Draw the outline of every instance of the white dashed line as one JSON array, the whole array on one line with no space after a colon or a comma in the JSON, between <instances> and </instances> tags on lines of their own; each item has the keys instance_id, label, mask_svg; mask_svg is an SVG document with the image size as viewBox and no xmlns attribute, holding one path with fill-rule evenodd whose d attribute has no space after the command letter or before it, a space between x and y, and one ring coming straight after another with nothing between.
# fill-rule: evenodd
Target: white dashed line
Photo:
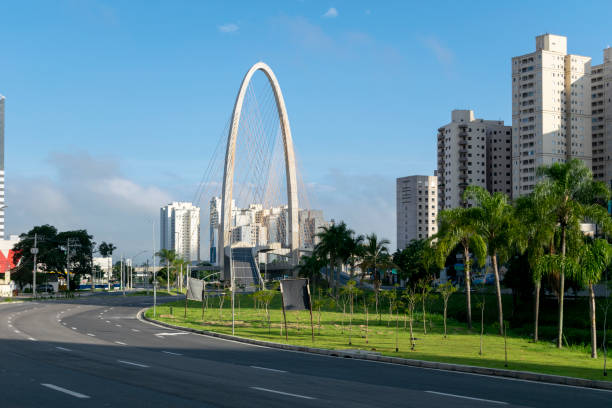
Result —
<instances>
[{"instance_id":1,"label":"white dashed line","mask_svg":"<svg viewBox=\"0 0 612 408\"><path fill-rule=\"evenodd\" d=\"M88 336L95 337L95 334L89 333L87 333Z\"/></svg>"},{"instance_id":2,"label":"white dashed line","mask_svg":"<svg viewBox=\"0 0 612 408\"><path fill-rule=\"evenodd\" d=\"M123 360L116 360L119 362L124 364L131 365L143 368L149 368L149 366L147 365L142 364L133 362L131 362Z\"/></svg>"},{"instance_id":3,"label":"white dashed line","mask_svg":"<svg viewBox=\"0 0 612 408\"><path fill-rule=\"evenodd\" d=\"M42 386L61 392L65 393L74 397L83 399L90 398L89 396L73 391L64 388L51 384L49 384L41 383Z\"/></svg>"},{"instance_id":4,"label":"white dashed line","mask_svg":"<svg viewBox=\"0 0 612 408\"><path fill-rule=\"evenodd\" d=\"M68 351L69 352L73 350L70 350L70 349L58 346L56 346L56 349L64 351Z\"/></svg>"},{"instance_id":5,"label":"white dashed line","mask_svg":"<svg viewBox=\"0 0 612 408\"><path fill-rule=\"evenodd\" d=\"M126 343L118 341L113 342L120 345L125 345L123 346L127 345Z\"/></svg>"},{"instance_id":6,"label":"white dashed line","mask_svg":"<svg viewBox=\"0 0 612 408\"><path fill-rule=\"evenodd\" d=\"M312 400L317 399L313 397L296 394L273 390L265 388L257 387L249 387L249 388L257 390L262 391L283 395L295 397L299 398Z\"/></svg>"},{"instance_id":7,"label":"white dashed line","mask_svg":"<svg viewBox=\"0 0 612 408\"><path fill-rule=\"evenodd\" d=\"M262 367L258 366L252 366L254 365L250 366L252 368L269 371L274 372L282 373L286 373L287 371L275 369Z\"/></svg>"},{"instance_id":8,"label":"white dashed line","mask_svg":"<svg viewBox=\"0 0 612 408\"><path fill-rule=\"evenodd\" d=\"M169 355L182 356L182 354L168 351L162 351L162 353L169 354Z\"/></svg>"},{"instance_id":9,"label":"white dashed line","mask_svg":"<svg viewBox=\"0 0 612 408\"><path fill-rule=\"evenodd\" d=\"M465 399L477 401L487 402L490 403L506 405L508 404L507 402L484 399L466 396L457 395L453 394L439 392L433 391L424 391L427 393L433 394L450 397Z\"/></svg>"}]
</instances>

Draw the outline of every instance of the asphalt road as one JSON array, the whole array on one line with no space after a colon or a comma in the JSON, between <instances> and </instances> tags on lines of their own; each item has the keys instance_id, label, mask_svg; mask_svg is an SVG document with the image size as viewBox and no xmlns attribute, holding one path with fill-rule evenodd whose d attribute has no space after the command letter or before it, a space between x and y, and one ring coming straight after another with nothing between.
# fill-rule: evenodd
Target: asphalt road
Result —
<instances>
[{"instance_id":1,"label":"asphalt road","mask_svg":"<svg viewBox=\"0 0 612 408\"><path fill-rule=\"evenodd\" d=\"M176 331L143 322L136 317L138 311L152 302L151 297L93 296L79 300L34 302L0 304L0 407L230 407L484 407L503 406L546 407L612 407L612 392L442 371L315 355L266 348Z\"/></svg>"}]
</instances>

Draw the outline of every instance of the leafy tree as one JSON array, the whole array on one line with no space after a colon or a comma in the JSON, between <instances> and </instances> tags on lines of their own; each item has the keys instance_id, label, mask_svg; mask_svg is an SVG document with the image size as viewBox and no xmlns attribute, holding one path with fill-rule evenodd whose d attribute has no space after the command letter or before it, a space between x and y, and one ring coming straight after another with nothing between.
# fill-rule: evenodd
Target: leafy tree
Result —
<instances>
[{"instance_id":1,"label":"leafy tree","mask_svg":"<svg viewBox=\"0 0 612 408\"><path fill-rule=\"evenodd\" d=\"M457 287L455 287L449 280L447 282L438 286L437 290L441 295L443 299L444 308L443 309L444 333L444 338L448 337L447 336L447 316L448 302L451 295L457 291Z\"/></svg>"},{"instance_id":2,"label":"leafy tree","mask_svg":"<svg viewBox=\"0 0 612 408\"><path fill-rule=\"evenodd\" d=\"M457 208L453 209L442 210L438 215L438 232L435 237L438 238L437 250L439 255L438 264L440 267L444 267L444 261L457 245L461 246L463 250L466 293L466 304L468 329L472 329L471 296L471 267L472 263L471 252L473 252L479 266L483 267L486 256L486 244L483 238L479 233L477 227L475 210L471 208Z\"/></svg>"},{"instance_id":3,"label":"leafy tree","mask_svg":"<svg viewBox=\"0 0 612 408\"><path fill-rule=\"evenodd\" d=\"M379 308L379 295L381 284L381 278L380 269L389 269L393 264L389 255L388 245L390 244L390 241L386 239L379 239L375 233L366 236L366 242L363 244L361 253L362 261L359 266L362 271L372 270L373 276L376 305L376 311L380 319Z\"/></svg>"},{"instance_id":4,"label":"leafy tree","mask_svg":"<svg viewBox=\"0 0 612 408\"><path fill-rule=\"evenodd\" d=\"M565 163L557 163L547 166L543 166L538 169L537 175L545 178L541 182L542 193L546 195L552 204L556 223L560 231L560 259L558 263L559 268L559 311L557 347L562 348L563 324L563 315L566 271L564 259L568 251L568 229L579 230L579 224L585 220L589 220L603 227L605 231L612 231L612 223L606 209L594 201L599 200L607 200L611 195L604 183L593 181L591 171L581 160L573 159Z\"/></svg>"},{"instance_id":5,"label":"leafy tree","mask_svg":"<svg viewBox=\"0 0 612 408\"><path fill-rule=\"evenodd\" d=\"M518 226L520 231L519 237L521 237L527 250L527 255L528 265L531 271L531 276L535 286L534 317L534 341L538 342L540 294L543 275L539 274L536 265L539 259L547 252L554 253L554 245L555 233L557 226L557 220L554 211L555 204L553 195L549 194L549 190L539 183L532 194L517 199L515 207L517 219L519 220Z\"/></svg>"},{"instance_id":6,"label":"leafy tree","mask_svg":"<svg viewBox=\"0 0 612 408\"><path fill-rule=\"evenodd\" d=\"M343 221L338 224L333 224L329 226L322 227L322 231L316 235L321 240L315 247L314 252L319 259L324 259L329 263L330 269L330 276L328 276L329 281L333 284L334 291L334 295L337 295L338 284L341 265L346 262L350 255L351 244L354 233Z\"/></svg>"},{"instance_id":7,"label":"leafy tree","mask_svg":"<svg viewBox=\"0 0 612 408\"><path fill-rule=\"evenodd\" d=\"M393 256L393 264L397 266L399 270L399 277L406 281L407 286L415 287L420 280L432 274L432 271L424 269L423 257L423 253L430 245L428 241L424 239L422 240L412 240L404 249L396 251Z\"/></svg>"},{"instance_id":8,"label":"leafy tree","mask_svg":"<svg viewBox=\"0 0 612 408\"><path fill-rule=\"evenodd\" d=\"M591 327L591 358L597 358L597 338L596 315L596 302L594 290L594 285L601 281L603 273L610 263L612 256L612 249L609 243L603 239L595 239L593 242L589 243L582 248L579 261L581 267L576 269L578 273L577 280L584 286L588 287L589 293L589 312Z\"/></svg>"},{"instance_id":9,"label":"leafy tree","mask_svg":"<svg viewBox=\"0 0 612 408\"><path fill-rule=\"evenodd\" d=\"M167 290L170 294L170 290L171 270L170 265L172 265L176 259L177 255L175 251L166 249L162 249L156 253L156 256L160 257L160 264L166 263L167 267Z\"/></svg>"},{"instance_id":10,"label":"leafy tree","mask_svg":"<svg viewBox=\"0 0 612 408\"><path fill-rule=\"evenodd\" d=\"M475 202L473 217L475 227L486 244L488 255L490 256L494 271L497 300L499 325L500 334L503 335L503 309L498 264L509 258L515 238L518 234L513 209L509 203L506 195L500 192L492 194L480 186L468 186L463 194L466 201L471 200Z\"/></svg>"},{"instance_id":11,"label":"leafy tree","mask_svg":"<svg viewBox=\"0 0 612 408\"><path fill-rule=\"evenodd\" d=\"M326 261L316 256L316 254L309 256L302 256L300 262L298 266L298 273L300 277L308 278L312 283L314 289L317 285L317 281L318 283L321 279L321 270L325 265Z\"/></svg>"}]
</instances>

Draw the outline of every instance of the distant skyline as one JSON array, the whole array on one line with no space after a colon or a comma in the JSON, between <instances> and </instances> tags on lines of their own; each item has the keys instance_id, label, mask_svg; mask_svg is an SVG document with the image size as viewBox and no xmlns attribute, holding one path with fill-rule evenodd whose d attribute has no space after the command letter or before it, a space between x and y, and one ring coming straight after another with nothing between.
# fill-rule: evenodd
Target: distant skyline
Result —
<instances>
[{"instance_id":1,"label":"distant skyline","mask_svg":"<svg viewBox=\"0 0 612 408\"><path fill-rule=\"evenodd\" d=\"M450 121L451 109L474 109L476 117L511 122L511 57L533 51L536 35L548 32L567 36L569 53L591 56L595 65L602 61L602 50L612 42L609 24L612 6L609 2L455 2L426 3L353 1L320 2L308 1L233 2L60 0L4 2L2 9L0 69L0 94L6 96L5 140L6 196L6 234L19 234L40 223L50 223L61 229L87 228L98 241L113 241L126 256L152 247L152 220L159 220L159 208L173 201L192 201L211 152L225 126L244 72L256 61L266 61L276 73L285 96L296 150L305 181L313 186L311 205L324 211L326 218L346 221L358 234L374 232L395 242L395 178L416 174L431 175L436 167L436 129ZM198 204L202 209L202 230L207 232L208 197ZM157 249L160 230L155 233Z\"/></svg>"}]
</instances>

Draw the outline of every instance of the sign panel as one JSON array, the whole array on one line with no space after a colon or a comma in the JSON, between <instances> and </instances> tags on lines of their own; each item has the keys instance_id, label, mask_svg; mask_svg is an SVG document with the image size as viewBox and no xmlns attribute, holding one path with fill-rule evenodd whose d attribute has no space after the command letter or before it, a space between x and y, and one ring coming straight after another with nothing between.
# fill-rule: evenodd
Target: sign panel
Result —
<instances>
[{"instance_id":1,"label":"sign panel","mask_svg":"<svg viewBox=\"0 0 612 408\"><path fill-rule=\"evenodd\" d=\"M280 281L280 285L284 310L310 310L311 308L310 296L308 283L308 279L285 279Z\"/></svg>"},{"instance_id":2,"label":"sign panel","mask_svg":"<svg viewBox=\"0 0 612 408\"><path fill-rule=\"evenodd\" d=\"M190 300L202 301L202 297L205 283L205 281L198 279L189 277L188 281L186 298Z\"/></svg>"}]
</instances>

